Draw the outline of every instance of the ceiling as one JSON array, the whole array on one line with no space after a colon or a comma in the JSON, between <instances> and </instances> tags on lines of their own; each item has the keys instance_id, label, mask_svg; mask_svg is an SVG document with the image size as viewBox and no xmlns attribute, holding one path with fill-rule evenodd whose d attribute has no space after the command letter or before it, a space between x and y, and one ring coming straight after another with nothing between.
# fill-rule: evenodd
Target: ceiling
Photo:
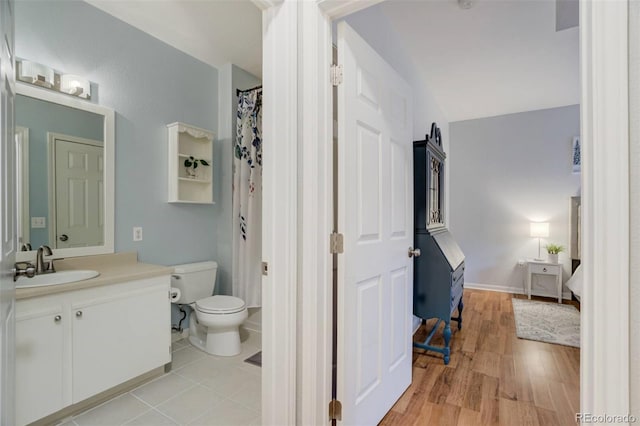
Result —
<instances>
[{"instance_id":1,"label":"ceiling","mask_svg":"<svg viewBox=\"0 0 640 426\"><path fill-rule=\"evenodd\" d=\"M473 8L466 10L460 9L455 0L391 0L374 6L386 22L377 31L390 31L413 67L413 72L429 89L449 121L455 121L569 105L579 103L579 43L577 27L556 32L556 1L549 0L475 0ZM92 5L215 67L231 62L257 76L261 76L262 49L261 44L261 12L250 0L86 0Z\"/></svg>"},{"instance_id":2,"label":"ceiling","mask_svg":"<svg viewBox=\"0 0 640 426\"><path fill-rule=\"evenodd\" d=\"M217 68L226 63L232 63L259 77L261 76L262 52L262 21L261 12L250 0L91 0L85 0L90 4L180 50L208 64Z\"/></svg>"},{"instance_id":3,"label":"ceiling","mask_svg":"<svg viewBox=\"0 0 640 426\"><path fill-rule=\"evenodd\" d=\"M451 122L455 121L578 104L580 97L579 66L579 32L577 27L556 32L556 2L547 0L519 0L515 1L477 0L472 8L467 10L460 9L455 1L395 1L383 3L379 6L393 28L397 38L412 61L416 72L430 90L445 115Z\"/></svg>"}]
</instances>

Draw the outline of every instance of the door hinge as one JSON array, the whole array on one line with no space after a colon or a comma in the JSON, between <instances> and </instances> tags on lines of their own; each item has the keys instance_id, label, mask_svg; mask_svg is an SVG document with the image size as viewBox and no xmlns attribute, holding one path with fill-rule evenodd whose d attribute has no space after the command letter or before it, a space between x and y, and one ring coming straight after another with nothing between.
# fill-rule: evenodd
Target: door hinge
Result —
<instances>
[{"instance_id":1,"label":"door hinge","mask_svg":"<svg viewBox=\"0 0 640 426\"><path fill-rule=\"evenodd\" d=\"M330 253L333 254L339 254L343 253L344 249L344 239L343 234L334 232L330 235Z\"/></svg>"},{"instance_id":2,"label":"door hinge","mask_svg":"<svg viewBox=\"0 0 640 426\"><path fill-rule=\"evenodd\" d=\"M332 86L336 86L340 85L343 81L343 66L341 65L337 65L333 64L331 67L330 75L331 81Z\"/></svg>"},{"instance_id":3,"label":"door hinge","mask_svg":"<svg viewBox=\"0 0 640 426\"><path fill-rule=\"evenodd\" d=\"M342 418L342 406L340 401L334 399L330 401L329 406L329 420L341 420Z\"/></svg>"}]
</instances>

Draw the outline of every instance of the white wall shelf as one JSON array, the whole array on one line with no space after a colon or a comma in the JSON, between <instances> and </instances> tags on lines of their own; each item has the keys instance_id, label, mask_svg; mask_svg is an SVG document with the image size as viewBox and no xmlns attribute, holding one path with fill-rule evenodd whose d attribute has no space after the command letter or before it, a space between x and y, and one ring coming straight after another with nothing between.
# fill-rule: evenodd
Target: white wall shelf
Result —
<instances>
[{"instance_id":1,"label":"white wall shelf","mask_svg":"<svg viewBox=\"0 0 640 426\"><path fill-rule=\"evenodd\" d=\"M175 203L213 204L212 157L214 134L210 131L179 122L167 125L168 133L168 203ZM195 169L196 175L192 178L188 173L183 161L190 157L208 162L209 166L200 165Z\"/></svg>"}]
</instances>

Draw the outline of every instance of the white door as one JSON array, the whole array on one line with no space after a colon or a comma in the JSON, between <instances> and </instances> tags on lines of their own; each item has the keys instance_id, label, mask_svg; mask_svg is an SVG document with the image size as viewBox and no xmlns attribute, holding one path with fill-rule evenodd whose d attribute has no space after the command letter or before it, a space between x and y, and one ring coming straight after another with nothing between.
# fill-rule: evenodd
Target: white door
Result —
<instances>
[{"instance_id":1,"label":"white door","mask_svg":"<svg viewBox=\"0 0 640 426\"><path fill-rule=\"evenodd\" d=\"M103 214L104 186L104 173L103 169L104 159L104 151L101 142L92 142L85 140L83 142L55 139L55 203L55 229L54 234L55 248L62 248L96 246L104 245L104 218Z\"/></svg>"},{"instance_id":2,"label":"white door","mask_svg":"<svg viewBox=\"0 0 640 426\"><path fill-rule=\"evenodd\" d=\"M17 240L15 181L15 157L14 110L15 80L14 62L14 5L12 0L0 0L0 39L2 40L0 50L0 426L15 425L15 375L15 290L12 271L14 265Z\"/></svg>"},{"instance_id":3,"label":"white door","mask_svg":"<svg viewBox=\"0 0 640 426\"><path fill-rule=\"evenodd\" d=\"M413 264L407 253L413 242L413 204L411 91L409 87L395 71L345 22L338 23L338 59L343 68L343 82L338 89L338 229L344 236L344 253L338 256L338 319L337 398L342 402L342 423L350 425L372 425L377 424L411 383L412 361L412 335L411 330L413 282Z\"/></svg>"}]
</instances>

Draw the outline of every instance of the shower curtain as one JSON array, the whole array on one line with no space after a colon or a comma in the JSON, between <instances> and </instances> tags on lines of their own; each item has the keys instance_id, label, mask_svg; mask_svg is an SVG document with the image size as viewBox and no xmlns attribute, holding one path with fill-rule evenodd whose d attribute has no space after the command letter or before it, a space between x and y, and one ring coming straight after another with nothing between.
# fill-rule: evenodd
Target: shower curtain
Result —
<instances>
[{"instance_id":1,"label":"shower curtain","mask_svg":"<svg viewBox=\"0 0 640 426\"><path fill-rule=\"evenodd\" d=\"M262 208L262 123L261 103L262 99L262 88L238 93L238 102L236 136L234 151L233 184L233 252L232 287L233 295L244 300L248 308L261 306L261 258Z\"/></svg>"}]
</instances>

